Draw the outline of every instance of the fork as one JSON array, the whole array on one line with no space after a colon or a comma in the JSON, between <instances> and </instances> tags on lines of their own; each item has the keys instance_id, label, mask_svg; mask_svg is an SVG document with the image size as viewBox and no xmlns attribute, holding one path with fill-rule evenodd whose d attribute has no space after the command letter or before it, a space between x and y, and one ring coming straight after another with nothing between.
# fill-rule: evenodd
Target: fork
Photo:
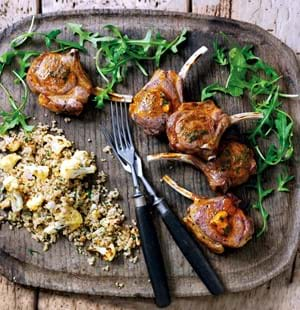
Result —
<instances>
[{"instance_id":1,"label":"fork","mask_svg":"<svg viewBox=\"0 0 300 310\"><path fill-rule=\"evenodd\" d=\"M156 208L159 213L177 245L194 270L201 279L208 289L214 296L224 292L224 288L217 275L203 254L198 244L190 235L184 226L162 198L158 197L154 190L143 174L142 164L141 159L135 151L134 155L135 157L134 170L145 186L146 190L153 200L152 207ZM116 156L119 160L125 171L132 173L131 166L125 161L124 161L117 151L114 141L114 139L107 131L103 131L105 137L107 141L111 146ZM128 125L128 117L126 121Z\"/></svg>"},{"instance_id":2,"label":"fork","mask_svg":"<svg viewBox=\"0 0 300 310\"><path fill-rule=\"evenodd\" d=\"M128 121L127 109L125 105L121 103L111 103L112 138L113 137L114 148L119 157L130 167L134 190L134 199L137 223L140 233L143 252L147 268L154 293L157 306L164 307L170 304L170 297L165 268L156 231L150 213L150 208L147 204L144 196L140 189L135 166L135 148L134 148Z\"/></svg>"}]
</instances>

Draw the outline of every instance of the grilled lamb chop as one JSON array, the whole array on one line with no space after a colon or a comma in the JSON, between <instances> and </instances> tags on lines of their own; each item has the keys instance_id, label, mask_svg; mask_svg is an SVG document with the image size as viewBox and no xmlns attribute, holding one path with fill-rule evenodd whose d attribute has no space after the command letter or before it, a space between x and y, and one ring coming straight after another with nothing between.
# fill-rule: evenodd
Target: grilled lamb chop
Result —
<instances>
[{"instance_id":1,"label":"grilled lamb chop","mask_svg":"<svg viewBox=\"0 0 300 310\"><path fill-rule=\"evenodd\" d=\"M220 139L227 128L233 124L248 119L252 119L263 118L261 113L252 112L242 113L230 116L225 113L219 108L215 104L211 99L203 102L197 102L183 103L179 106L178 110L169 117L167 123L167 134L171 149L177 151L189 154L194 154L206 160L210 160L216 157L218 150Z\"/></svg>"},{"instance_id":2,"label":"grilled lamb chop","mask_svg":"<svg viewBox=\"0 0 300 310\"><path fill-rule=\"evenodd\" d=\"M79 115L82 111L92 91L92 85L86 73L82 67L80 61L79 52L75 48L66 53L47 52L34 59L29 69L26 80L32 92L39 94L38 100L39 104L45 107L51 111L56 112L73 115Z\"/></svg>"},{"instance_id":3,"label":"grilled lamb chop","mask_svg":"<svg viewBox=\"0 0 300 310\"><path fill-rule=\"evenodd\" d=\"M239 207L240 200L232 194L228 194L224 196L219 196L212 198L204 197L193 193L181 187L168 176L164 176L163 179L168 185L181 194L191 200L193 200L193 204L188 209L186 215L183 219L184 222L197 239L206 246L213 252L219 254L224 252L224 247L235 248L239 248L245 245L251 238L254 232L253 223L252 219L246 215L244 213Z\"/></svg>"},{"instance_id":4,"label":"grilled lamb chop","mask_svg":"<svg viewBox=\"0 0 300 310\"><path fill-rule=\"evenodd\" d=\"M143 128L146 134L153 135L158 135L165 132L167 119L173 112L177 110L180 105L183 101L183 82L192 64L202 55L207 52L207 48L203 46L192 55L183 66L179 73L172 70L166 71L160 69L156 70L148 83L133 97L133 101L130 105L129 112L132 118L139 126Z\"/></svg>"},{"instance_id":5,"label":"grilled lamb chop","mask_svg":"<svg viewBox=\"0 0 300 310\"><path fill-rule=\"evenodd\" d=\"M210 187L213 191L218 192L226 193L229 188L235 187L244 183L247 182L250 176L256 173L256 163L253 151L244 144L236 141L225 141L221 143L219 155L215 159L208 162L205 162L198 158L192 155L177 153L163 153L147 156L147 161L161 160L159 159L165 160L182 161L191 164L204 173L207 178Z\"/></svg>"}]
</instances>

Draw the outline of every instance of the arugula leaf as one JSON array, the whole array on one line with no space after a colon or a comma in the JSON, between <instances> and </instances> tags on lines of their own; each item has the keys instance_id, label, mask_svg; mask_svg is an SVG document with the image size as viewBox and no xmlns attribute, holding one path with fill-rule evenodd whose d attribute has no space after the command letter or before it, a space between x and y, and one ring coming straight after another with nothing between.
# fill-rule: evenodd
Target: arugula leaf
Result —
<instances>
[{"instance_id":1,"label":"arugula leaf","mask_svg":"<svg viewBox=\"0 0 300 310\"><path fill-rule=\"evenodd\" d=\"M269 216L269 215L268 211L264 208L263 204L263 200L268 196L275 190L271 189L264 189L263 186L262 176L261 173L258 173L256 179L256 183L255 187L257 191L258 195L258 199L256 203L251 206L255 209L258 209L261 215L262 220L262 224L259 231L257 232L256 236L259 237L266 231L267 227L267 223Z\"/></svg>"},{"instance_id":2,"label":"arugula leaf","mask_svg":"<svg viewBox=\"0 0 300 310\"><path fill-rule=\"evenodd\" d=\"M294 179L295 177L293 175L289 175L287 169L285 169L278 175L277 179L277 183L278 187L277 186L277 191L282 192L288 192L290 191L289 188L286 187L287 183L288 183Z\"/></svg>"},{"instance_id":3,"label":"arugula leaf","mask_svg":"<svg viewBox=\"0 0 300 310\"><path fill-rule=\"evenodd\" d=\"M77 34L79 37L79 45L83 47L85 42L87 41L91 43L95 47L93 48L97 48L98 44L100 41L100 36L98 32L94 33L92 32L86 31L82 29L82 25L74 23L68 23L67 25L69 30L74 34Z\"/></svg>"},{"instance_id":4,"label":"arugula leaf","mask_svg":"<svg viewBox=\"0 0 300 310\"><path fill-rule=\"evenodd\" d=\"M17 71L18 75L22 78L25 78L27 69L30 65L29 59L32 57L37 56L41 53L34 51L13 50L11 50L6 52L0 56L0 77L5 67L12 64L15 59L19 63L19 67ZM20 82L19 81L18 78L16 81Z\"/></svg>"},{"instance_id":5,"label":"arugula leaf","mask_svg":"<svg viewBox=\"0 0 300 310\"><path fill-rule=\"evenodd\" d=\"M221 64L219 65L224 66L228 64L228 60L225 54L225 48L222 48L218 46L218 43L216 39L213 43L214 53L213 57L216 63Z\"/></svg>"},{"instance_id":6,"label":"arugula leaf","mask_svg":"<svg viewBox=\"0 0 300 310\"><path fill-rule=\"evenodd\" d=\"M248 138L250 143L256 152L258 158L257 167L257 175L255 187L257 194L257 201L252 207L260 211L262 222L262 226L257 234L259 237L267 228L267 222L269 215L263 204L265 198L273 192L273 189L264 189L262 180L263 176L270 167L286 162L293 156L294 150L292 138L293 138L293 132L294 122L290 115L281 109L282 104L279 100L279 97L297 97L297 95L284 94L280 92L279 83L280 77L274 68L271 67L253 53L252 46L246 45L242 47L236 46L227 51L225 48L221 48L217 43L214 43L214 61L222 66L229 65L229 75L225 86L215 83L206 86L202 91L201 96L201 100L205 100L214 96L218 92L237 97L247 93L254 111L259 112L263 114L263 118L258 120L255 127L248 134ZM290 176L280 175L278 181L278 191L286 191L285 183L292 179ZM260 148L259 143L261 139L268 139L272 136L276 141L270 144L264 152Z\"/></svg>"},{"instance_id":7,"label":"arugula leaf","mask_svg":"<svg viewBox=\"0 0 300 310\"><path fill-rule=\"evenodd\" d=\"M201 101L204 101L216 95L217 92L222 92L226 94L227 94L227 90L226 88L222 86L217 83L213 83L204 88L201 93Z\"/></svg>"},{"instance_id":8,"label":"arugula leaf","mask_svg":"<svg viewBox=\"0 0 300 310\"><path fill-rule=\"evenodd\" d=\"M156 66L158 66L161 58L166 52L170 50L174 53L177 53L179 45L186 40L186 30L184 30L173 40L169 42L158 33L154 38L151 30L147 32L143 39L133 39L123 34L118 27L111 25L106 25L104 28L108 30L111 34L105 37L96 37L99 48L96 54L96 67L97 71L106 84L103 93L95 97L96 105L97 108L102 108L105 100L109 98L108 94L112 91L116 85L124 80L129 66L133 65L139 69L145 76L149 75L143 65L143 61L154 61ZM76 29L77 33L79 30L76 25ZM88 36L92 36L90 32ZM80 27L81 31L85 31L81 29L81 25Z\"/></svg>"},{"instance_id":9,"label":"arugula leaf","mask_svg":"<svg viewBox=\"0 0 300 310\"><path fill-rule=\"evenodd\" d=\"M30 63L30 58L35 57L40 55L40 53L36 51L18 51L17 54L18 58L17 59L19 66L18 70L17 71L18 75L23 79L26 77L27 71L27 70L30 66L31 62ZM16 79L15 82L20 82L19 79Z\"/></svg>"},{"instance_id":10,"label":"arugula leaf","mask_svg":"<svg viewBox=\"0 0 300 310\"><path fill-rule=\"evenodd\" d=\"M4 134L8 131L18 126L21 126L25 132L31 132L34 127L30 125L28 125L27 121L29 117L24 114L24 110L28 100L28 89L26 84L17 72L13 71L14 74L21 83L23 87L24 91L24 95L21 100L21 103L17 103L17 102L6 88L1 82L0 86L5 93L7 95L10 107L11 108L9 112L2 110L0 110L0 115L2 118L2 122L0 125L0 134Z\"/></svg>"},{"instance_id":11,"label":"arugula leaf","mask_svg":"<svg viewBox=\"0 0 300 310\"><path fill-rule=\"evenodd\" d=\"M30 27L28 31L18 36L14 39L11 41L10 46L14 49L21 46L22 45L29 39L33 38L36 36L40 36L44 38L45 43L46 47L50 48L54 43L60 46L60 50L63 50L71 48L75 48L85 53L88 51L80 44L80 43L72 41L61 39L57 37L61 34L61 29L54 29L48 32L49 33L38 32L32 31L34 23L34 18L33 16L32 21Z\"/></svg>"},{"instance_id":12,"label":"arugula leaf","mask_svg":"<svg viewBox=\"0 0 300 310\"><path fill-rule=\"evenodd\" d=\"M57 38L57 37L61 32L61 30L59 29L55 29L45 34L44 38L45 40L46 47L50 48L53 43Z\"/></svg>"}]
</instances>

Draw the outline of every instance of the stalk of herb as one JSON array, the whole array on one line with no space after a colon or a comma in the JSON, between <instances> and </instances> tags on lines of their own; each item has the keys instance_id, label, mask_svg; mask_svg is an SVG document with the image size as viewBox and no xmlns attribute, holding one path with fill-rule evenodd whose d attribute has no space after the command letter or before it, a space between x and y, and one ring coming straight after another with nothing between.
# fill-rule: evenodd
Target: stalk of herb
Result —
<instances>
[{"instance_id":1,"label":"stalk of herb","mask_svg":"<svg viewBox=\"0 0 300 310\"><path fill-rule=\"evenodd\" d=\"M44 38L45 45L49 48L53 46L53 44L55 44L60 48L57 51L65 50L71 48L75 48L83 52L87 52L87 51L80 43L68 40L64 40L57 37L63 32L59 29L54 29L48 32L39 32L33 31L34 20L34 16L33 18L29 29L27 32L23 33L12 40L10 43L11 48L15 49L19 47L29 40L32 39L37 36L40 36Z\"/></svg>"},{"instance_id":2,"label":"stalk of herb","mask_svg":"<svg viewBox=\"0 0 300 310\"><path fill-rule=\"evenodd\" d=\"M2 121L0 125L0 134L4 134L8 131L18 126L22 127L25 132L31 132L35 127L28 125L27 121L29 117L24 114L24 110L26 106L28 99L28 89L26 84L19 74L17 72L13 71L14 74L19 81L22 85L24 90L24 95L22 98L20 103L18 103L4 85L0 82L0 86L8 98L8 100L10 107L10 111L0 110L0 116L2 117Z\"/></svg>"},{"instance_id":3,"label":"stalk of herb","mask_svg":"<svg viewBox=\"0 0 300 310\"><path fill-rule=\"evenodd\" d=\"M214 59L217 64L224 66L229 66L229 75L225 86L216 83L206 86L202 91L201 96L201 100L205 100L213 96L218 92L233 96L241 96L247 93L254 111L263 113L264 117L257 121L255 128L247 134L250 143L256 152L258 158L257 165L257 171L255 188L257 193L257 202L252 206L260 212L262 220L262 225L256 236L260 236L267 228L267 222L269 215L263 204L265 198L273 192L273 189L265 189L263 183L265 172L271 167L286 162L292 157L294 149L292 139L294 122L290 115L283 110L280 98L289 97L298 97L298 95L291 95L280 92L279 83L280 77L274 68L271 67L254 54L251 46L236 46L227 51L214 42ZM291 181L294 177L289 175L286 170L285 174L279 174L277 178L278 184L277 191L288 191L286 184ZM263 139L268 139L272 136L276 141L270 145L264 153L259 146L259 141Z\"/></svg>"}]
</instances>

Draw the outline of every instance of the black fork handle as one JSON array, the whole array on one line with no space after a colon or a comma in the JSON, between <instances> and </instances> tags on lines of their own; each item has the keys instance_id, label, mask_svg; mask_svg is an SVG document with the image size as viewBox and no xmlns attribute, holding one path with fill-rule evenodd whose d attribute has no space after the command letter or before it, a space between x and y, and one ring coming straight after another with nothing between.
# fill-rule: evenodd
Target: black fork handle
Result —
<instances>
[{"instance_id":1,"label":"black fork handle","mask_svg":"<svg viewBox=\"0 0 300 310\"><path fill-rule=\"evenodd\" d=\"M167 307L170 303L170 297L166 274L164 263L161 251L159 242L150 212L150 208L147 204L143 195L144 194L139 193L139 194L134 195L137 223L141 239L141 243L145 261L152 286L154 293L156 305L159 307Z\"/></svg>"},{"instance_id":2,"label":"black fork handle","mask_svg":"<svg viewBox=\"0 0 300 310\"><path fill-rule=\"evenodd\" d=\"M154 202L153 206L155 206L159 212L164 222L172 236L177 245L194 270L203 282L212 295L218 295L224 293L224 287L216 273L211 266L198 244L195 240L189 233L185 227L174 213L170 209L162 198L157 198Z\"/></svg>"}]
</instances>

